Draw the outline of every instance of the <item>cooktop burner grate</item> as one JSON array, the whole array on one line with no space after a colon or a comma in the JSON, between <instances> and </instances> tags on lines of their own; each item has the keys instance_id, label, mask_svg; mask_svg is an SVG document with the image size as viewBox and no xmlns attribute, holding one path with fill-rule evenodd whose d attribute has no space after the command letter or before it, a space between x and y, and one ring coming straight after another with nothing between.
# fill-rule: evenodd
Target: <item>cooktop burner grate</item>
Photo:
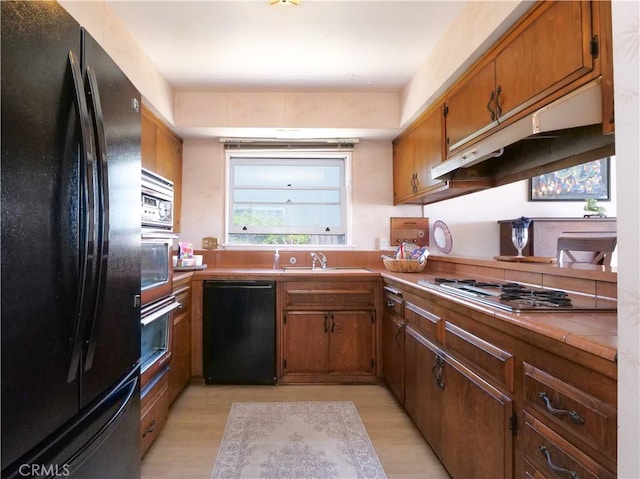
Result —
<instances>
[{"instance_id":1,"label":"cooktop burner grate","mask_svg":"<svg viewBox=\"0 0 640 479\"><path fill-rule=\"evenodd\" d=\"M524 311L530 311L609 310L616 310L615 300L605 300L582 295L571 294L560 290L538 288L513 282L485 281L473 279L445 278L438 277L431 281L427 280L419 280L418 283L429 288L439 289L480 303L515 312Z\"/></svg>"}]
</instances>

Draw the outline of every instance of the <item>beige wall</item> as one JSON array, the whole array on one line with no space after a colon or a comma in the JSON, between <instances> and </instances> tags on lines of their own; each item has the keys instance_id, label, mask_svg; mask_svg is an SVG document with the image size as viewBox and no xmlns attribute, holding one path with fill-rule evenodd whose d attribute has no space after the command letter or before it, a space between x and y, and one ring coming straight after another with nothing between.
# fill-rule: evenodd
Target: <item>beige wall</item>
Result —
<instances>
[{"instance_id":1,"label":"beige wall","mask_svg":"<svg viewBox=\"0 0 640 479\"><path fill-rule=\"evenodd\" d=\"M59 0L60 4L78 21L105 50L120 67L143 96L145 104L166 121L173 123L173 91L168 82L164 79L127 29L106 2L102 0L83 1L73 0Z\"/></svg>"},{"instance_id":2,"label":"beige wall","mask_svg":"<svg viewBox=\"0 0 640 479\"><path fill-rule=\"evenodd\" d=\"M351 220L353 236L350 247L361 250L367 250L376 248L376 237L389 238L389 218L393 216L421 216L421 207L416 205L392 206L392 182L391 145L389 141L363 141L356 146L352 156L352 207L353 213ZM202 237L213 236L223 240L225 231L225 203L226 161L223 147L217 139L206 140L186 139L183 148L183 187L182 226L179 240L192 242L196 247L200 247Z\"/></svg>"},{"instance_id":3,"label":"beige wall","mask_svg":"<svg viewBox=\"0 0 640 479\"><path fill-rule=\"evenodd\" d=\"M636 1L630 2L614 0L613 7L614 85L616 112L616 151L618 166L617 180L618 214L618 252L619 256L618 279L618 414L618 478L627 479L640 478L640 455L637 448L640 443L640 245L640 146L638 139L640 127L640 4Z\"/></svg>"},{"instance_id":4,"label":"beige wall","mask_svg":"<svg viewBox=\"0 0 640 479\"><path fill-rule=\"evenodd\" d=\"M450 229L453 239L453 247L451 254L456 255L491 258L499 254L499 228L496 221L524 216L529 217L570 217L579 218L586 214L583 210L584 202L564 201L529 202L529 180L523 180L518 182L425 206L423 215L433 220L443 220ZM616 161L614 157L611 161L610 177L612 201L599 201L598 204L605 207L609 217L615 217L617 213L616 186Z\"/></svg>"}]
</instances>

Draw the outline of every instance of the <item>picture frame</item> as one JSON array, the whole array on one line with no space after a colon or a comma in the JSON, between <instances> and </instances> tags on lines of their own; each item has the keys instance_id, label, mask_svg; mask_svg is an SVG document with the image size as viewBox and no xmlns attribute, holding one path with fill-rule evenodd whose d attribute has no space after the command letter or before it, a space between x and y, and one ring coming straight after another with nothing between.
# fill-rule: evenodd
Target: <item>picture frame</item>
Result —
<instances>
[{"instance_id":1,"label":"picture frame","mask_svg":"<svg viewBox=\"0 0 640 479\"><path fill-rule=\"evenodd\" d=\"M610 158L606 157L601 159L592 161L571 167L536 176L529 179L529 201L584 201L589 198L605 201L610 200Z\"/></svg>"}]
</instances>

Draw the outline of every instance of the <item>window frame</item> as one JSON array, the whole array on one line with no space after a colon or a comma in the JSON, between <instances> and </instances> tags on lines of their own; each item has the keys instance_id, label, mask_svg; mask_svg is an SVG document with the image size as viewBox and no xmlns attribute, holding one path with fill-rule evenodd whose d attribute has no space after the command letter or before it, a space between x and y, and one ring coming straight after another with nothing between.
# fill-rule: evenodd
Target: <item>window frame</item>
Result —
<instances>
[{"instance_id":1,"label":"window frame","mask_svg":"<svg viewBox=\"0 0 640 479\"><path fill-rule=\"evenodd\" d=\"M344 235L344 243L336 246L344 247L351 244L351 230L352 214L351 210L352 198L351 178L352 160L352 149L310 150L301 149L291 150L270 149L240 150L225 149L225 245L233 247L249 247L253 248L266 247L273 248L274 244L229 242L232 234L241 234L245 232L237 229L231 225L233 203L233 194L235 189L232 185L232 160L247 160L241 164L259 163L265 160L274 160L272 164L277 164L278 161L290 163L301 164L326 160L337 160L342 162L342 184L339 189L342 200L340 207L340 216L343 227L328 232L324 232L324 227L311 228L299 227L287 228L279 227L262 227L261 231L254 234L298 234L315 236L330 235ZM330 245L313 243L299 245L291 244L281 244L288 248L321 246L325 248Z\"/></svg>"}]
</instances>

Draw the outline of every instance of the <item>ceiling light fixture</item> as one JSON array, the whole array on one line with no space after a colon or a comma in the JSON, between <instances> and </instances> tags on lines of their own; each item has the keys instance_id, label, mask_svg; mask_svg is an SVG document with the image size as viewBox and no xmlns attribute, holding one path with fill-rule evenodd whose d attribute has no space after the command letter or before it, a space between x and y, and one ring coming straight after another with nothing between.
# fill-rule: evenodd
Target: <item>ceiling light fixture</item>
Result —
<instances>
[{"instance_id":1,"label":"ceiling light fixture","mask_svg":"<svg viewBox=\"0 0 640 479\"><path fill-rule=\"evenodd\" d=\"M269 0L269 4L272 5L281 4L285 4L297 6L300 2L300 0Z\"/></svg>"}]
</instances>

